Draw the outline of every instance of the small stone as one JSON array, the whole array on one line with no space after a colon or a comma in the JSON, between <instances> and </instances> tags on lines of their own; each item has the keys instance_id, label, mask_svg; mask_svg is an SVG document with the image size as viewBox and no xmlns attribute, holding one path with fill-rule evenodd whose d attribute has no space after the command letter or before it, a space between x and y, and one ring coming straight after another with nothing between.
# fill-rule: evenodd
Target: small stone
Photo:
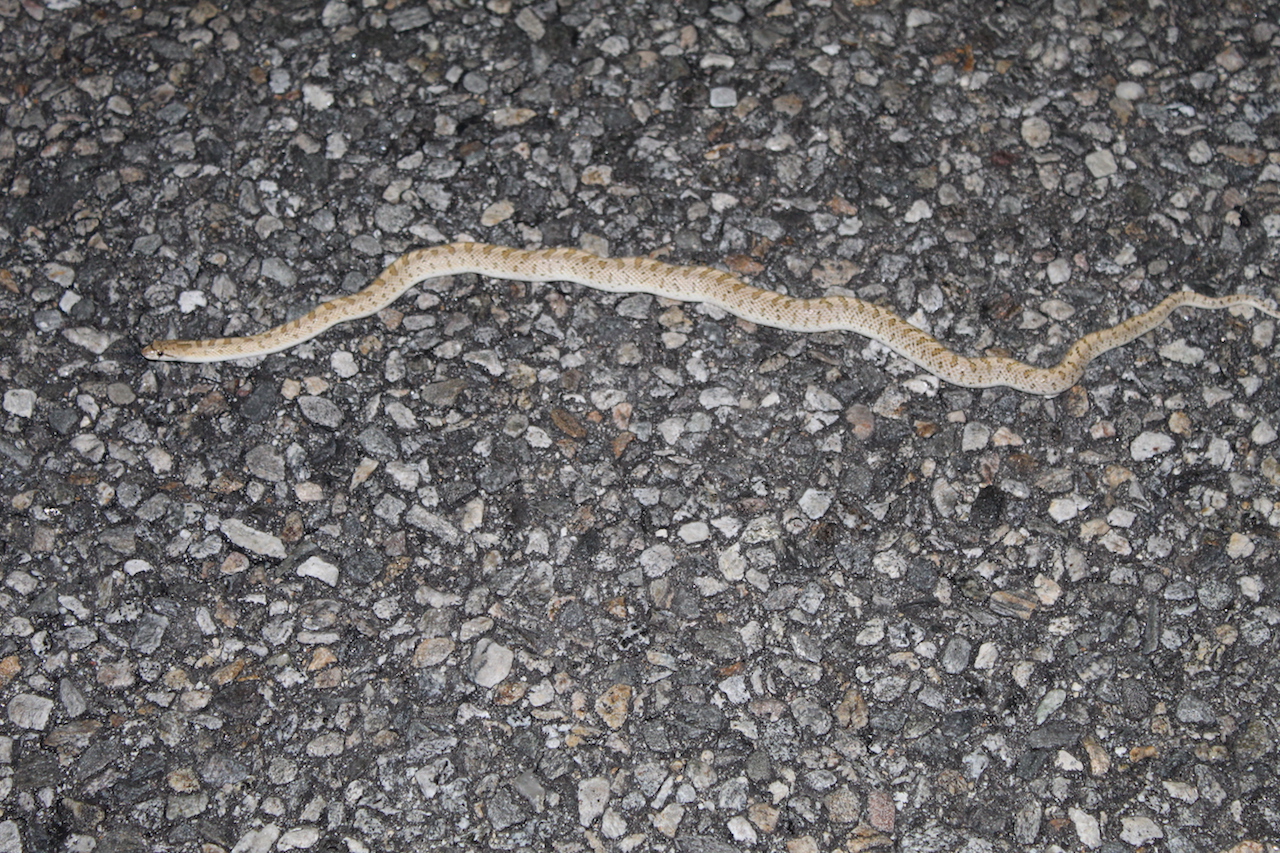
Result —
<instances>
[{"instance_id":1,"label":"small stone","mask_svg":"<svg viewBox=\"0 0 1280 853\"><path fill-rule=\"evenodd\" d=\"M1048 512L1051 518L1060 523L1072 520L1078 516L1079 510L1083 508L1077 498L1070 496L1063 498L1056 498L1050 501Z\"/></svg>"},{"instance_id":2,"label":"small stone","mask_svg":"<svg viewBox=\"0 0 1280 853\"><path fill-rule=\"evenodd\" d=\"M624 724L629 714L633 688L628 684L621 683L613 685L598 698L595 704L595 709L597 713L611 729L618 729Z\"/></svg>"},{"instance_id":3,"label":"small stone","mask_svg":"<svg viewBox=\"0 0 1280 853\"><path fill-rule=\"evenodd\" d=\"M1116 97L1130 102L1135 101L1141 98L1145 95L1145 88L1139 83L1132 81L1124 81L1117 84L1115 88L1115 93Z\"/></svg>"},{"instance_id":4,"label":"small stone","mask_svg":"<svg viewBox=\"0 0 1280 853\"><path fill-rule=\"evenodd\" d=\"M992 594L989 601L992 611L1000 615L1013 616L1025 620L1030 619L1038 605L1038 601L1025 595L1005 590L1001 590Z\"/></svg>"},{"instance_id":5,"label":"small stone","mask_svg":"<svg viewBox=\"0 0 1280 853\"><path fill-rule=\"evenodd\" d=\"M134 664L130 661L118 661L101 664L98 668L95 676L97 683L109 689L123 689L132 686L136 681Z\"/></svg>"},{"instance_id":6,"label":"small stone","mask_svg":"<svg viewBox=\"0 0 1280 853\"><path fill-rule=\"evenodd\" d=\"M758 838L756 831L747 818L739 815L732 818L727 822L727 826L734 840L741 844L753 844Z\"/></svg>"},{"instance_id":7,"label":"small stone","mask_svg":"<svg viewBox=\"0 0 1280 853\"><path fill-rule=\"evenodd\" d=\"M308 755L315 757L327 757L341 754L345 748L345 738L339 731L320 735L313 739L307 744L306 751Z\"/></svg>"},{"instance_id":8,"label":"small stone","mask_svg":"<svg viewBox=\"0 0 1280 853\"><path fill-rule=\"evenodd\" d=\"M280 837L277 843L277 850L308 849L314 846L320 840L320 829L315 826L302 826L285 831Z\"/></svg>"},{"instance_id":9,"label":"small stone","mask_svg":"<svg viewBox=\"0 0 1280 853\"><path fill-rule=\"evenodd\" d=\"M787 853L819 853L820 849L816 839L809 835L804 835L789 840L786 845Z\"/></svg>"},{"instance_id":10,"label":"small stone","mask_svg":"<svg viewBox=\"0 0 1280 853\"><path fill-rule=\"evenodd\" d=\"M857 794L845 786L827 794L824 800L830 820L835 823L852 823L858 820L861 809L861 801Z\"/></svg>"},{"instance_id":11,"label":"small stone","mask_svg":"<svg viewBox=\"0 0 1280 853\"><path fill-rule=\"evenodd\" d=\"M662 577L676 565L676 559L674 551L668 544L657 544L647 548L640 554L639 564L647 577L654 578Z\"/></svg>"},{"instance_id":12,"label":"small stone","mask_svg":"<svg viewBox=\"0 0 1280 853\"><path fill-rule=\"evenodd\" d=\"M968 664L972 649L972 644L965 638L958 636L952 636L947 642L942 655L942 664L944 671L950 674L958 674L964 671Z\"/></svg>"},{"instance_id":13,"label":"small stone","mask_svg":"<svg viewBox=\"0 0 1280 853\"><path fill-rule=\"evenodd\" d=\"M1172 450L1175 445L1174 439L1166 434L1149 431L1144 431L1131 443L1130 452L1132 458L1136 461L1144 461Z\"/></svg>"},{"instance_id":14,"label":"small stone","mask_svg":"<svg viewBox=\"0 0 1280 853\"><path fill-rule=\"evenodd\" d=\"M1241 559L1251 556L1254 552L1256 547L1253 541L1249 535L1238 532L1233 532L1229 538L1226 550L1227 555L1234 559Z\"/></svg>"},{"instance_id":15,"label":"small stone","mask_svg":"<svg viewBox=\"0 0 1280 853\"><path fill-rule=\"evenodd\" d=\"M827 412L840 412L844 407L840 400L829 392L815 385L810 385L805 389L804 400L805 408L812 411Z\"/></svg>"},{"instance_id":16,"label":"small stone","mask_svg":"<svg viewBox=\"0 0 1280 853\"><path fill-rule=\"evenodd\" d=\"M1051 140L1051 127L1043 117L1033 116L1023 120L1021 127L1021 135L1025 143L1034 150L1043 147Z\"/></svg>"},{"instance_id":17,"label":"small stone","mask_svg":"<svg viewBox=\"0 0 1280 853\"><path fill-rule=\"evenodd\" d=\"M582 171L581 180L584 185L595 186L610 186L613 182L613 176L612 167L605 165L589 165Z\"/></svg>"},{"instance_id":18,"label":"small stone","mask_svg":"<svg viewBox=\"0 0 1280 853\"><path fill-rule=\"evenodd\" d=\"M896 811L892 795L888 792L883 790L873 790L868 795L868 821L874 828L884 833L890 833L894 831Z\"/></svg>"},{"instance_id":19,"label":"small stone","mask_svg":"<svg viewBox=\"0 0 1280 853\"><path fill-rule=\"evenodd\" d=\"M1188 693L1182 696L1176 704L1175 713L1178 720L1185 723L1199 725L1214 725L1219 721L1212 707L1208 702L1193 694Z\"/></svg>"},{"instance_id":20,"label":"small stone","mask_svg":"<svg viewBox=\"0 0 1280 853\"><path fill-rule=\"evenodd\" d=\"M282 482L285 477L285 465L283 457L269 444L259 444L245 454L245 466L251 475L270 482Z\"/></svg>"},{"instance_id":21,"label":"small stone","mask_svg":"<svg viewBox=\"0 0 1280 853\"><path fill-rule=\"evenodd\" d=\"M8 718L13 724L25 729L41 731L47 727L54 705L51 699L32 694L18 694L9 701L7 708Z\"/></svg>"},{"instance_id":22,"label":"small stone","mask_svg":"<svg viewBox=\"0 0 1280 853\"><path fill-rule=\"evenodd\" d=\"M1253 443L1257 445L1267 445L1277 440L1277 430L1272 424L1266 421L1259 421L1250 432L1250 438Z\"/></svg>"},{"instance_id":23,"label":"small stone","mask_svg":"<svg viewBox=\"0 0 1280 853\"><path fill-rule=\"evenodd\" d=\"M330 0L325 5L321 15L321 24L327 28L334 28L349 23L354 20L355 14L349 6L340 0Z\"/></svg>"},{"instance_id":24,"label":"small stone","mask_svg":"<svg viewBox=\"0 0 1280 853\"><path fill-rule=\"evenodd\" d=\"M482 638L477 643L469 664L469 671L472 682L487 688L496 686L507 678L511 671L515 654L509 649L487 638Z\"/></svg>"},{"instance_id":25,"label":"small stone","mask_svg":"<svg viewBox=\"0 0 1280 853\"><path fill-rule=\"evenodd\" d=\"M681 540L689 544L704 542L710 538L710 530L709 525L701 521L687 523L681 526L677 533Z\"/></svg>"},{"instance_id":26,"label":"small stone","mask_svg":"<svg viewBox=\"0 0 1280 853\"><path fill-rule=\"evenodd\" d=\"M931 206L924 199L917 199L904 215L904 223L912 224L932 217L933 213Z\"/></svg>"},{"instance_id":27,"label":"small stone","mask_svg":"<svg viewBox=\"0 0 1280 853\"><path fill-rule=\"evenodd\" d=\"M496 128L507 128L522 125L537 116L536 111L526 108L503 107L495 110L491 113L490 118Z\"/></svg>"},{"instance_id":28,"label":"small stone","mask_svg":"<svg viewBox=\"0 0 1280 853\"><path fill-rule=\"evenodd\" d=\"M1235 46L1230 46L1221 52L1215 57L1215 61L1220 67L1229 72L1233 73L1239 71L1244 68L1246 63L1244 59Z\"/></svg>"},{"instance_id":29,"label":"small stone","mask_svg":"<svg viewBox=\"0 0 1280 853\"><path fill-rule=\"evenodd\" d=\"M1164 345L1159 348L1159 352L1162 358L1175 362L1188 365L1197 365L1203 362L1206 353L1203 349L1187 343L1185 339L1178 340Z\"/></svg>"},{"instance_id":30,"label":"small stone","mask_svg":"<svg viewBox=\"0 0 1280 853\"><path fill-rule=\"evenodd\" d=\"M336 375L344 379L348 379L356 376L359 372L359 366L356 361L353 354L345 350L338 350L333 353L330 358L330 364Z\"/></svg>"},{"instance_id":31,"label":"small stone","mask_svg":"<svg viewBox=\"0 0 1280 853\"><path fill-rule=\"evenodd\" d=\"M1115 174L1119 170L1114 155L1107 149L1097 149L1085 157L1085 165L1096 179Z\"/></svg>"},{"instance_id":32,"label":"small stone","mask_svg":"<svg viewBox=\"0 0 1280 853\"><path fill-rule=\"evenodd\" d=\"M845 413L845 421L851 425L854 437L860 441L867 441L875 432L875 416L869 407L860 403L850 406Z\"/></svg>"},{"instance_id":33,"label":"small stone","mask_svg":"<svg viewBox=\"0 0 1280 853\"><path fill-rule=\"evenodd\" d=\"M453 640L443 637L433 637L423 639L416 648L411 663L418 668L438 665L444 662L452 653L456 645Z\"/></svg>"},{"instance_id":34,"label":"small stone","mask_svg":"<svg viewBox=\"0 0 1280 853\"><path fill-rule=\"evenodd\" d=\"M59 263L49 263L44 266L43 270L46 276L56 284L64 287L68 287L75 281L75 269Z\"/></svg>"},{"instance_id":35,"label":"small stone","mask_svg":"<svg viewBox=\"0 0 1280 853\"><path fill-rule=\"evenodd\" d=\"M1072 822L1082 846L1087 849L1093 849L1099 847L1101 843L1101 833L1098 819L1075 807L1070 807L1068 811L1068 816Z\"/></svg>"},{"instance_id":36,"label":"small stone","mask_svg":"<svg viewBox=\"0 0 1280 853\"><path fill-rule=\"evenodd\" d=\"M1276 749L1276 741L1269 723L1261 717L1257 717L1249 722L1238 737L1236 743L1236 752L1239 759L1244 762L1260 761Z\"/></svg>"},{"instance_id":37,"label":"small stone","mask_svg":"<svg viewBox=\"0 0 1280 853\"><path fill-rule=\"evenodd\" d=\"M495 226L511 218L515 211L514 205L508 200L501 200L488 206L482 213L480 219L481 224L487 227Z\"/></svg>"},{"instance_id":38,"label":"small stone","mask_svg":"<svg viewBox=\"0 0 1280 853\"><path fill-rule=\"evenodd\" d=\"M293 269L284 259L277 256L272 256L263 260L261 268L262 275L272 279L287 287L293 287L297 282L297 274Z\"/></svg>"},{"instance_id":39,"label":"small stone","mask_svg":"<svg viewBox=\"0 0 1280 853\"><path fill-rule=\"evenodd\" d=\"M297 567L296 572L299 576L314 578L331 587L335 587L339 579L339 567L333 563L319 556L314 555L308 558Z\"/></svg>"},{"instance_id":40,"label":"small stone","mask_svg":"<svg viewBox=\"0 0 1280 853\"><path fill-rule=\"evenodd\" d=\"M1059 257L1051 261L1046 268L1046 274L1050 283L1055 285L1064 283L1071 279L1072 269L1070 263L1067 259Z\"/></svg>"},{"instance_id":41,"label":"small stone","mask_svg":"<svg viewBox=\"0 0 1280 853\"><path fill-rule=\"evenodd\" d=\"M334 104L335 99L332 93L320 86L308 83L302 86L303 101L309 106L320 111L326 110Z\"/></svg>"},{"instance_id":42,"label":"small stone","mask_svg":"<svg viewBox=\"0 0 1280 853\"><path fill-rule=\"evenodd\" d=\"M146 613L138 621L138 625L131 643L131 648L144 654L149 654L157 650L161 643L165 632L170 623L168 618L156 613Z\"/></svg>"},{"instance_id":43,"label":"small stone","mask_svg":"<svg viewBox=\"0 0 1280 853\"><path fill-rule=\"evenodd\" d=\"M1136 847L1164 837L1163 829L1153 820L1146 817L1126 817L1121 819L1122 829L1120 836L1122 840Z\"/></svg>"},{"instance_id":44,"label":"small stone","mask_svg":"<svg viewBox=\"0 0 1280 853\"><path fill-rule=\"evenodd\" d=\"M303 415L307 420L320 426L335 429L341 425L344 416L338 406L328 399L310 395L303 395L298 398L297 403Z\"/></svg>"},{"instance_id":45,"label":"small stone","mask_svg":"<svg viewBox=\"0 0 1280 853\"><path fill-rule=\"evenodd\" d=\"M791 702L790 707L791 712L799 725L817 735L825 735L831 728L833 723L832 716L816 702L806 696L802 695Z\"/></svg>"},{"instance_id":46,"label":"small stone","mask_svg":"<svg viewBox=\"0 0 1280 853\"><path fill-rule=\"evenodd\" d=\"M250 527L237 519L224 519L220 527L223 534L235 545L248 551L279 559L286 556L286 550L281 539L273 535Z\"/></svg>"},{"instance_id":47,"label":"small stone","mask_svg":"<svg viewBox=\"0 0 1280 853\"><path fill-rule=\"evenodd\" d=\"M1167 780L1163 782L1163 786L1168 794L1173 797L1189 804L1193 804L1199 800L1199 791L1195 786L1188 783L1171 780Z\"/></svg>"},{"instance_id":48,"label":"small stone","mask_svg":"<svg viewBox=\"0 0 1280 853\"><path fill-rule=\"evenodd\" d=\"M808 489L802 495L799 501L799 505L802 512L811 519L816 520L824 516L830 508L834 500L834 496L832 492L813 489Z\"/></svg>"},{"instance_id":49,"label":"small stone","mask_svg":"<svg viewBox=\"0 0 1280 853\"><path fill-rule=\"evenodd\" d=\"M83 327L62 330L63 337L75 345L88 350L97 355L101 355L116 340L118 336L96 329Z\"/></svg>"},{"instance_id":50,"label":"small stone","mask_svg":"<svg viewBox=\"0 0 1280 853\"><path fill-rule=\"evenodd\" d=\"M545 34L545 26L530 7L524 7L517 15L515 19L517 26L529 36L531 40L536 41L540 40Z\"/></svg>"},{"instance_id":51,"label":"small stone","mask_svg":"<svg viewBox=\"0 0 1280 853\"><path fill-rule=\"evenodd\" d=\"M232 849L231 853L269 853L275 845L281 834L280 829L272 823L259 829L251 830L243 834L238 840Z\"/></svg>"},{"instance_id":52,"label":"small stone","mask_svg":"<svg viewBox=\"0 0 1280 853\"><path fill-rule=\"evenodd\" d=\"M3 407L5 411L18 417L29 418L33 415L37 395L33 391L26 389L12 389L5 392L3 399Z\"/></svg>"},{"instance_id":53,"label":"small stone","mask_svg":"<svg viewBox=\"0 0 1280 853\"><path fill-rule=\"evenodd\" d=\"M578 806L580 825L585 826L590 826L602 815L609 798L610 789L608 780L602 775L581 780L578 785Z\"/></svg>"},{"instance_id":54,"label":"small stone","mask_svg":"<svg viewBox=\"0 0 1280 853\"><path fill-rule=\"evenodd\" d=\"M410 6L399 8L388 17L388 23L395 32L401 33L427 25L432 19L432 10L426 6Z\"/></svg>"},{"instance_id":55,"label":"small stone","mask_svg":"<svg viewBox=\"0 0 1280 853\"><path fill-rule=\"evenodd\" d=\"M969 422L964 427L962 433L962 450L966 452L972 452L983 449L987 444L991 435L991 429L987 426L978 422Z\"/></svg>"},{"instance_id":56,"label":"small stone","mask_svg":"<svg viewBox=\"0 0 1280 853\"><path fill-rule=\"evenodd\" d=\"M1188 159L1193 163L1197 165L1202 165L1206 164L1212 160L1214 156L1213 150L1205 140L1197 140L1189 146L1187 155Z\"/></svg>"},{"instance_id":57,"label":"small stone","mask_svg":"<svg viewBox=\"0 0 1280 853\"><path fill-rule=\"evenodd\" d=\"M736 106L738 102L738 98L735 90L730 87L713 87L710 93L709 100L711 106L715 108L728 108Z\"/></svg>"},{"instance_id":58,"label":"small stone","mask_svg":"<svg viewBox=\"0 0 1280 853\"><path fill-rule=\"evenodd\" d=\"M653 819L653 825L658 831L669 838L674 838L685 813L684 807L677 803L670 803L659 812Z\"/></svg>"}]
</instances>

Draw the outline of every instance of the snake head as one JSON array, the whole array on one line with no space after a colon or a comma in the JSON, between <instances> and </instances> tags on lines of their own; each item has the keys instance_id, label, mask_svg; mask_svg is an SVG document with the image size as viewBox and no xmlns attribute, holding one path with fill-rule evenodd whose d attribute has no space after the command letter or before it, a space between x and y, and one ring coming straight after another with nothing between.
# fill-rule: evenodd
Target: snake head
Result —
<instances>
[{"instance_id":1,"label":"snake head","mask_svg":"<svg viewBox=\"0 0 1280 853\"><path fill-rule=\"evenodd\" d=\"M180 361L185 360L182 354L184 342L175 340L157 340L144 347L141 353L144 358L153 361Z\"/></svg>"}]
</instances>

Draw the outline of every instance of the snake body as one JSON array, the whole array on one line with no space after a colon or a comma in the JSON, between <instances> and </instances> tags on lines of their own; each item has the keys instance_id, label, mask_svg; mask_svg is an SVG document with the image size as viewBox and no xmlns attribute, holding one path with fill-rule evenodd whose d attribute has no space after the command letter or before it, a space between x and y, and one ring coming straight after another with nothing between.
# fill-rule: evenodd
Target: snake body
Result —
<instances>
[{"instance_id":1,"label":"snake body","mask_svg":"<svg viewBox=\"0 0 1280 853\"><path fill-rule=\"evenodd\" d=\"M256 335L233 338L155 341L142 351L146 358L159 361L214 362L276 353L311 339L336 324L375 314L424 279L473 272L494 278L535 282L568 281L609 292L643 292L683 302L712 304L753 323L799 332L851 331L877 341L948 383L971 388L1007 386L1027 393L1054 396L1077 384L1090 360L1149 332L1182 305L1211 310L1247 306L1280 319L1278 307L1250 295L1207 296L1191 291L1175 292L1150 310L1111 327L1087 334L1075 342L1057 365L1045 369L999 355L972 358L953 353L931 335L881 306L853 297L836 295L807 299L793 297L749 285L728 272L701 266L677 266L644 257L602 258L570 247L524 250L465 241L412 251L390 264L372 284L357 293L325 302L301 317Z\"/></svg>"}]
</instances>

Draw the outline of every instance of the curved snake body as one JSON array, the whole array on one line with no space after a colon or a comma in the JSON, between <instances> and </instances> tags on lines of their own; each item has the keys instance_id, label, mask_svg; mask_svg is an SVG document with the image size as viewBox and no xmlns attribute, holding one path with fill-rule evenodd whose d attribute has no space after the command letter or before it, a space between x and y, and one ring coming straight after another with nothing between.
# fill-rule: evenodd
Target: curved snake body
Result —
<instances>
[{"instance_id":1,"label":"curved snake body","mask_svg":"<svg viewBox=\"0 0 1280 853\"><path fill-rule=\"evenodd\" d=\"M326 302L299 318L253 336L220 339L155 341L143 350L145 358L164 361L213 362L275 353L309 340L334 325L376 313L423 279L473 272L494 278L535 282L568 281L610 292L643 292L684 302L712 304L753 323L799 332L852 331L879 342L943 380L959 386L978 388L1004 385L1032 394L1054 396L1077 384L1092 358L1132 341L1161 323L1177 308L1223 309L1245 305L1279 318L1280 310L1257 297L1242 294L1213 297L1189 291L1173 293L1152 309L1109 328L1089 333L1075 342L1057 365L1045 369L1002 356L964 357L949 350L934 337L881 306L850 296L797 298L749 285L730 273L708 267L672 265L645 257L605 259L570 247L526 250L476 243L454 243L409 252L392 263L363 291Z\"/></svg>"}]
</instances>

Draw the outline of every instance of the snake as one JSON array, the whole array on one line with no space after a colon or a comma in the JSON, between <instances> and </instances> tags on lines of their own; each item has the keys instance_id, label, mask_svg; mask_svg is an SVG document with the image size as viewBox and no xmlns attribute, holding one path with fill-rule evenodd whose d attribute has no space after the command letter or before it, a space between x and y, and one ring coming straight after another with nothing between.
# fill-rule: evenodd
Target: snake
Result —
<instances>
[{"instance_id":1,"label":"snake","mask_svg":"<svg viewBox=\"0 0 1280 853\"><path fill-rule=\"evenodd\" d=\"M158 340L145 347L141 354L149 360L204 363L240 359L276 353L310 340L335 325L371 315L385 308L418 283L433 278L472 273L496 279L535 282L568 281L606 292L647 293L686 303L707 303L752 323L802 333L849 331L872 339L949 384L971 388L1006 386L1032 395L1055 396L1079 384L1087 365L1100 355L1128 343L1156 327L1180 307L1217 310L1246 306L1280 319L1280 311L1275 304L1248 294L1209 296L1190 290L1174 292L1150 310L1076 339L1056 366L1039 367L1002 355L967 357L950 350L932 335L878 304L844 294L802 299L751 285L729 272L705 266L674 265L648 257L606 258L568 247L521 249L475 242L457 242L410 251L392 262L372 283L359 292L324 302L304 315L256 335L196 340Z\"/></svg>"}]
</instances>

